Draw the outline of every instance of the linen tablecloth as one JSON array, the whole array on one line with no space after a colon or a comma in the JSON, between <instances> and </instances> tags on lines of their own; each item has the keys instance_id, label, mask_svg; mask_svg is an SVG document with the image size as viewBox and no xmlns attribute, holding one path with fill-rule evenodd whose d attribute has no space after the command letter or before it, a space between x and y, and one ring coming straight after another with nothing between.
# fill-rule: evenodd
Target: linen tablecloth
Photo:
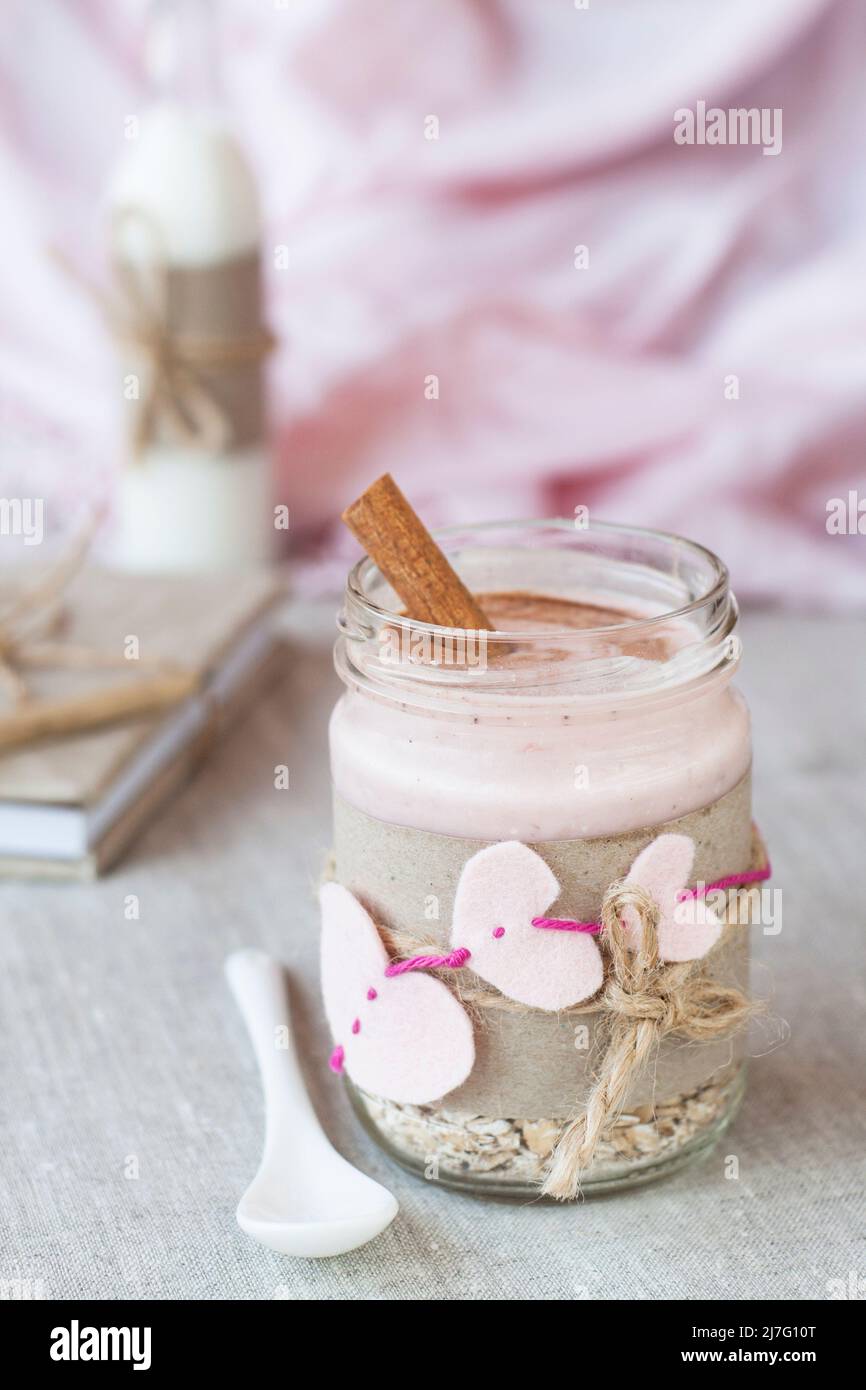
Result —
<instances>
[{"instance_id":1,"label":"linen tablecloth","mask_svg":"<svg viewBox=\"0 0 866 1390\"><path fill-rule=\"evenodd\" d=\"M197 778L158 818L112 875L93 885L0 884L0 977L3 1219L0 1225L0 1281L60 1298L475 1299L827 1298L866 1273L864 1230L866 931L866 626L859 620L754 615L745 617L742 685L752 705L755 729L755 805L782 893L783 929L777 936L755 933L755 984L791 1032L785 1042L775 1021L756 1030L747 1101L714 1154L670 1180L627 1194L574 1206L508 1205L455 1195L393 1167L360 1131L326 1062L330 1046L318 1004L315 886L329 843L328 710L339 688L331 666L333 604L295 605L287 676L227 738ZM400 1215L379 1240L345 1257L320 1262L287 1260L252 1243L236 1226L233 1208L259 1162L263 1113L252 1054L221 972L226 952L249 943L275 953L288 964L300 1045L318 1112L339 1150L398 1194ZM289 767L289 790L274 787L278 765ZM725 1157L739 1159L738 1179L725 1178Z\"/></svg>"}]
</instances>

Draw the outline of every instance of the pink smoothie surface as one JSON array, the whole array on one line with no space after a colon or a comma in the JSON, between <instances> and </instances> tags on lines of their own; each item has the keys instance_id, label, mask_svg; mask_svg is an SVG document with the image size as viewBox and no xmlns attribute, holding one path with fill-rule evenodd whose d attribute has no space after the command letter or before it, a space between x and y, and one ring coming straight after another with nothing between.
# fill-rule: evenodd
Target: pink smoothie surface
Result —
<instances>
[{"instance_id":1,"label":"pink smoothie surface","mask_svg":"<svg viewBox=\"0 0 866 1390\"><path fill-rule=\"evenodd\" d=\"M338 795L368 814L393 823L467 838L536 841L617 834L669 821L716 801L738 782L750 766L749 712L726 671L660 695L620 698L614 682L608 695L588 700L575 695L566 678L553 686L515 687L478 700L472 692L448 692L437 709L415 709L349 689L336 704L330 728L332 774ZM517 592L478 595L496 628L515 633L552 634L549 648L541 640L491 658L502 669L548 674L575 656L566 643L557 644L556 633L609 629L593 643L593 656L633 658L649 675L696 637L685 622L671 621L645 630L631 626L637 615L606 604Z\"/></svg>"}]
</instances>

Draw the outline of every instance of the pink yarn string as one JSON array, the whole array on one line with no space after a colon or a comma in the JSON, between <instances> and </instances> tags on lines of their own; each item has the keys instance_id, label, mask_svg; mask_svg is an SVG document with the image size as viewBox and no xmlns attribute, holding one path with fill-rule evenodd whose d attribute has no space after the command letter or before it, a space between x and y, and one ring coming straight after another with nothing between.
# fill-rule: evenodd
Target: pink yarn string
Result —
<instances>
[{"instance_id":1,"label":"pink yarn string","mask_svg":"<svg viewBox=\"0 0 866 1390\"><path fill-rule=\"evenodd\" d=\"M434 969L461 969L472 955L468 948L455 948L452 952L443 956L421 955L390 964L385 971L386 976L392 978L411 971ZM683 890L678 896L679 900L703 896L712 891L718 891L763 881L770 877L771 867L769 862L761 869L726 876L702 887ZM538 916L531 919L533 926L542 929L598 935L602 930L601 923ZM505 934L500 927L493 935Z\"/></svg>"},{"instance_id":2,"label":"pink yarn string","mask_svg":"<svg viewBox=\"0 0 866 1390\"><path fill-rule=\"evenodd\" d=\"M389 964L384 972L386 977L393 978L411 971L434 969L461 969L471 957L471 951L467 948L455 948L451 953L442 956L422 955ZM763 881L770 877L771 867L768 859L766 866L760 869L726 876L709 884L681 891L678 895L678 900L701 897L712 891L719 891ZM596 935L602 931L602 923L544 917L534 917L531 924L540 929L582 933ZM336 1046L328 1062L332 1071L339 1073L344 1069L344 1048ZM356 1019L352 1029L353 1033L360 1032L360 1021ZM375 990L370 990L367 997L374 999L376 995ZM505 934L501 928L494 935Z\"/></svg>"},{"instance_id":3,"label":"pink yarn string","mask_svg":"<svg viewBox=\"0 0 866 1390\"><path fill-rule=\"evenodd\" d=\"M531 918L533 926L544 929L574 932L581 932L589 934L598 934L601 930L601 924L596 922L582 922L571 919L562 919L542 917Z\"/></svg>"},{"instance_id":4,"label":"pink yarn string","mask_svg":"<svg viewBox=\"0 0 866 1390\"><path fill-rule=\"evenodd\" d=\"M695 897L704 896L709 892L725 890L731 887L736 887L764 881L771 876L771 866L768 858L766 865L757 870L727 876L699 888L683 890L678 896L680 901Z\"/></svg>"},{"instance_id":5,"label":"pink yarn string","mask_svg":"<svg viewBox=\"0 0 866 1390\"><path fill-rule=\"evenodd\" d=\"M413 970L438 969L459 969L463 967L470 957L471 953L468 948L457 948L446 956L417 956L403 961L391 963L385 970L386 977L394 977Z\"/></svg>"},{"instance_id":6,"label":"pink yarn string","mask_svg":"<svg viewBox=\"0 0 866 1390\"><path fill-rule=\"evenodd\" d=\"M393 978L411 971L433 969L461 969L471 957L469 948L456 948L444 956L422 955L389 964L385 970L385 976ZM762 869L726 876L704 886L682 890L677 896L679 901L705 896L712 891L720 891L764 881L772 875L769 859ZM541 929L583 933L595 935L602 931L602 923L543 917L531 918L533 926ZM345 1067L345 1052L343 1046L337 1044L330 1055L329 1068L336 1074L341 1074ZM352 1026L353 1035L359 1033L361 1028L360 1020L356 1019ZM376 1000L377 992L372 988L367 991L367 1000ZM496 928L493 934L496 938L504 935L504 928Z\"/></svg>"},{"instance_id":7,"label":"pink yarn string","mask_svg":"<svg viewBox=\"0 0 866 1390\"><path fill-rule=\"evenodd\" d=\"M706 896L710 892L724 890L764 881L771 876L771 866L769 860L761 869L726 876L709 884L699 887L682 890L678 895L679 901ZM599 934L602 929L601 923L542 917L534 917L531 925L542 929L593 934Z\"/></svg>"}]
</instances>

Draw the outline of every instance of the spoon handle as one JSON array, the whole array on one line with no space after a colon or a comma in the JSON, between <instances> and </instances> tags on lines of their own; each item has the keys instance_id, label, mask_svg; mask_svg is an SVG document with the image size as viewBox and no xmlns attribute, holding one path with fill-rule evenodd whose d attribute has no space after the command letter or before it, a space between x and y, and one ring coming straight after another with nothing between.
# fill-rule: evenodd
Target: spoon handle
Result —
<instances>
[{"instance_id":1,"label":"spoon handle","mask_svg":"<svg viewBox=\"0 0 866 1390\"><path fill-rule=\"evenodd\" d=\"M266 1114L266 1146L276 1141L287 1129L297 1141L305 1131L307 1137L324 1137L305 1085L299 1064L293 1034L284 969L276 960L260 950L249 948L233 952L225 961L225 973L251 1039L259 1068L264 1093Z\"/></svg>"}]
</instances>

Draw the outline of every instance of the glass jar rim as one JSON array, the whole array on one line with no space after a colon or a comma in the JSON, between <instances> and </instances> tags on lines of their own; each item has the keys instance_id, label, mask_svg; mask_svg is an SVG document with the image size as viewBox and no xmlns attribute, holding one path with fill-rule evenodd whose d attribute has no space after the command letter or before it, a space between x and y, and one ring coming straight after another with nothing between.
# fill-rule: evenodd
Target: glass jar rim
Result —
<instances>
[{"instance_id":1,"label":"glass jar rim","mask_svg":"<svg viewBox=\"0 0 866 1390\"><path fill-rule=\"evenodd\" d=\"M715 553L698 542L658 529L599 521L589 521L585 527L577 527L568 517L526 520L513 519L456 525L433 529L430 533L438 540L455 539L468 533L489 533L497 531L527 530L542 533L545 529L580 535L588 533L653 541L704 559L714 574L713 582L704 592L686 604L649 616L629 617L622 623L583 627L545 630L545 639L573 640L578 633L583 637L622 636L625 630L647 634L661 625L688 618L702 608L722 599L729 590L730 575L727 567ZM434 635L451 635L465 630L419 620L377 604L365 591L364 580L379 569L369 556L364 556L349 570L345 589L360 609L376 620ZM538 630L496 629L496 640L504 642L539 641Z\"/></svg>"},{"instance_id":2,"label":"glass jar rim","mask_svg":"<svg viewBox=\"0 0 866 1390\"><path fill-rule=\"evenodd\" d=\"M344 683L386 701L440 708L458 718L455 700L487 709L505 694L512 714L569 701L610 703L611 699L674 699L715 677L726 678L738 665L739 647L730 641L739 614L724 563L703 545L663 531L595 521L581 527L566 518L523 521L496 521L444 528L434 533L446 552L457 553L456 566L473 592L558 600L623 612L623 622L561 628L554 622L529 629L513 626L487 631L444 627L397 612L392 586L368 556L355 564L348 577L334 658Z\"/></svg>"}]
</instances>

